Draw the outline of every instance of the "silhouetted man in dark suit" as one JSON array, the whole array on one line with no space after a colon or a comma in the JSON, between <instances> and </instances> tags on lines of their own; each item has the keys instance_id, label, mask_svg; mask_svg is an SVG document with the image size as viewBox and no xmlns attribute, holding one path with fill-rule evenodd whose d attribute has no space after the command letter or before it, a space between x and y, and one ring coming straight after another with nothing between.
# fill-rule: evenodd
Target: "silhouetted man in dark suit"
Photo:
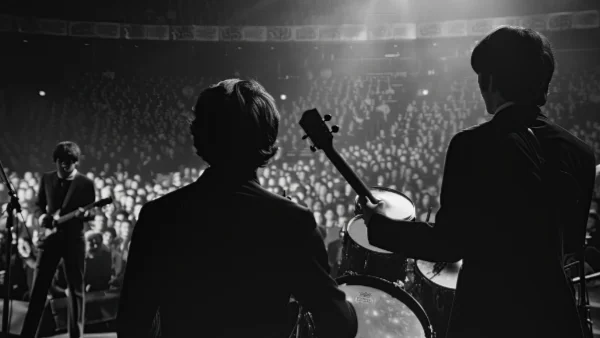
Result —
<instances>
[{"instance_id":1,"label":"silhouetted man in dark suit","mask_svg":"<svg viewBox=\"0 0 600 338\"><path fill-rule=\"evenodd\" d=\"M79 216L59 226L57 231L47 236L39 245L38 257L28 311L23 326L21 337L33 338L38 328L46 301L48 292L59 262L62 257L64 264L64 269L69 291L68 325L70 337L81 337L83 330L82 308L83 276L84 272L85 244L83 234L83 219L86 215L82 212ZM69 141L58 143L52 156L56 166L56 171L45 173L41 179L35 213L43 227L53 228L53 215L60 209L59 216L74 211L95 201L95 190L93 181L78 172L76 168L79 163L81 152L78 145Z\"/></svg>"},{"instance_id":2,"label":"silhouetted man in dark suit","mask_svg":"<svg viewBox=\"0 0 600 338\"><path fill-rule=\"evenodd\" d=\"M471 60L488 113L494 115L491 121L462 131L452 138L447 152L441 195L441 205L434 228L423 222L395 222L381 214L379 208L369 203L366 212L369 240L372 244L387 250L406 253L409 257L440 262L454 262L463 259L447 334L447 338L466 337L546 337L577 338L583 336L575 301L563 268L563 253L581 250L585 236L586 220L593 188L595 159L591 148L565 130L549 121L538 109L545 104L549 85L554 69L554 57L549 41L533 30L513 27L501 27L488 35L474 49Z\"/></svg>"},{"instance_id":3,"label":"silhouetted man in dark suit","mask_svg":"<svg viewBox=\"0 0 600 338\"><path fill-rule=\"evenodd\" d=\"M255 170L267 163L277 150L275 143L278 131L279 116L273 99L258 82L232 79L223 81L202 91L194 110L195 118L190 127L197 152L210 166L196 182L149 203L143 207L133 233L118 314L118 336L122 338L154 336L153 321L159 312L161 336L171 338L195 336L212 337L289 337L287 309L291 295L313 314L316 328L322 337L354 337L358 329L354 308L345 299L345 295L330 276L326 251L311 212L284 197L268 192L259 185ZM173 233L187 233L173 241Z\"/></svg>"}]
</instances>

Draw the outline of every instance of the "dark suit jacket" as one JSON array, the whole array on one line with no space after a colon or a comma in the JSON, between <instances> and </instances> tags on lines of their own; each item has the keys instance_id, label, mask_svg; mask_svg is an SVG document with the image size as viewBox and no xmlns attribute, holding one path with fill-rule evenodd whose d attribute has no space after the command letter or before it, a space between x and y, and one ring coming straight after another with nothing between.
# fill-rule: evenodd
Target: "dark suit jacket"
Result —
<instances>
[{"instance_id":1,"label":"dark suit jacket","mask_svg":"<svg viewBox=\"0 0 600 338\"><path fill-rule=\"evenodd\" d=\"M162 336L171 338L195 336L216 337L288 337L291 328L286 327L288 302L291 294L313 313L316 326L324 337L354 337L357 331L356 315L352 306L345 301L345 295L330 277L326 251L311 212L283 197L271 193L259 186L255 173L237 178L209 167L196 182L144 205L133 233L117 319L119 338L147 337L157 310L160 314L160 328Z\"/></svg>"},{"instance_id":2,"label":"dark suit jacket","mask_svg":"<svg viewBox=\"0 0 600 338\"><path fill-rule=\"evenodd\" d=\"M60 215L66 214L86 205L93 203L95 200L95 189L93 181L78 172L74 177L65 196L64 201L56 201L54 192L59 183L59 178L56 171L43 173L40 183L36 207L34 213L38 219L40 215L45 213L49 214L53 214L60 209ZM83 230L83 220L74 219L64 224L64 229L69 231L80 232Z\"/></svg>"},{"instance_id":3,"label":"dark suit jacket","mask_svg":"<svg viewBox=\"0 0 600 338\"><path fill-rule=\"evenodd\" d=\"M585 217L590 205L594 178L594 156L590 147L560 127L552 123L535 107L512 106L496 114L491 121L460 132L451 140L447 153L441 193L441 205L434 228L423 222L395 222L375 213L370 223L368 234L370 243L387 250L406 253L410 257L432 261L452 262L463 259L463 264L458 281L448 337L582 337L575 302L563 270L563 248L572 251L582 246L586 224ZM570 174L575 181L562 184L557 180L543 178L546 174L545 168L555 168ZM572 207L567 207L570 193L576 194ZM577 186L578 192L564 191ZM527 131L528 126L534 132L535 138ZM561 219L570 223L555 222Z\"/></svg>"}]
</instances>

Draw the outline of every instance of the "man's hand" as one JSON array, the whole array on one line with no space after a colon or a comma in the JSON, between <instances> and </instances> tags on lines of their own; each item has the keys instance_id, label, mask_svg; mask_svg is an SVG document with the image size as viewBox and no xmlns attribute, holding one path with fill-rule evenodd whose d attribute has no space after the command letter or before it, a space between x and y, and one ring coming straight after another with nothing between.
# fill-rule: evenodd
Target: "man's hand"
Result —
<instances>
[{"instance_id":1,"label":"man's hand","mask_svg":"<svg viewBox=\"0 0 600 338\"><path fill-rule=\"evenodd\" d=\"M89 215L89 211L85 211L85 209L80 207L76 212L75 215L75 217L82 220L88 217Z\"/></svg>"},{"instance_id":2,"label":"man's hand","mask_svg":"<svg viewBox=\"0 0 600 338\"><path fill-rule=\"evenodd\" d=\"M41 226L48 229L52 229L54 227L54 223L55 221L53 216L52 215L44 214L40 216L38 221Z\"/></svg>"},{"instance_id":3,"label":"man's hand","mask_svg":"<svg viewBox=\"0 0 600 338\"><path fill-rule=\"evenodd\" d=\"M371 203L365 196L360 196L358 200L363 212L363 219L368 227L372 217L372 215L375 213L383 214L383 210L385 207L385 203L383 200L379 200L377 204Z\"/></svg>"}]
</instances>

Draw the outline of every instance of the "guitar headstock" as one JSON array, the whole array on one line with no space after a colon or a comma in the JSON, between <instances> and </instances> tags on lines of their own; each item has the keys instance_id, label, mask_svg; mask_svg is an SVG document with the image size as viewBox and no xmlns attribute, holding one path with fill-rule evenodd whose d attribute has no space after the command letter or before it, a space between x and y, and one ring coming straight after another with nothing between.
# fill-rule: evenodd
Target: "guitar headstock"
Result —
<instances>
[{"instance_id":1,"label":"guitar headstock","mask_svg":"<svg viewBox=\"0 0 600 338\"><path fill-rule=\"evenodd\" d=\"M332 117L328 114L323 118L316 108L304 112L299 122L300 125L306 133L303 137L303 139L310 138L313 144L309 147L314 153L317 149L330 150L333 148L333 134L339 131L339 126L333 126L331 130L325 122L330 121Z\"/></svg>"},{"instance_id":2,"label":"guitar headstock","mask_svg":"<svg viewBox=\"0 0 600 338\"><path fill-rule=\"evenodd\" d=\"M94 203L94 207L102 207L109 204L113 203L113 199L112 197L108 197L100 200Z\"/></svg>"}]
</instances>

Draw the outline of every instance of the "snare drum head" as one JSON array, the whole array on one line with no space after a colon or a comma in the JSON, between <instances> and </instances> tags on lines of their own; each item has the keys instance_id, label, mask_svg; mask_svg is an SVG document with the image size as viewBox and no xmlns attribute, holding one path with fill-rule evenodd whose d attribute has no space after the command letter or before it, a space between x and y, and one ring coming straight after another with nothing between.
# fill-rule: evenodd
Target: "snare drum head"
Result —
<instances>
[{"instance_id":1,"label":"snare drum head","mask_svg":"<svg viewBox=\"0 0 600 338\"><path fill-rule=\"evenodd\" d=\"M456 289L456 286L460 269L462 265L462 260L458 262L452 263L444 263L445 266L440 270L435 268L435 263L426 261L418 260L416 263L418 269L421 274L429 280L436 284L446 288L452 289Z\"/></svg>"},{"instance_id":2,"label":"snare drum head","mask_svg":"<svg viewBox=\"0 0 600 338\"><path fill-rule=\"evenodd\" d=\"M381 211L389 218L395 220L411 220L416 218L416 210L412 201L400 192L391 189L380 187L372 187L370 190L374 197L377 199L385 201L385 208Z\"/></svg>"},{"instance_id":3,"label":"snare drum head","mask_svg":"<svg viewBox=\"0 0 600 338\"><path fill-rule=\"evenodd\" d=\"M377 247L370 244L368 240L367 228L362 216L355 216L348 224L346 232L346 235L349 235L352 240L362 247L368 250L381 253L390 254L392 252Z\"/></svg>"},{"instance_id":4,"label":"snare drum head","mask_svg":"<svg viewBox=\"0 0 600 338\"><path fill-rule=\"evenodd\" d=\"M429 320L421 306L409 295L401 289L381 279L369 276L346 276L337 279L340 289L346 294L346 298L355 308L358 320L358 331L357 338L403 338L407 337L422 338L427 338L431 336Z\"/></svg>"}]
</instances>

